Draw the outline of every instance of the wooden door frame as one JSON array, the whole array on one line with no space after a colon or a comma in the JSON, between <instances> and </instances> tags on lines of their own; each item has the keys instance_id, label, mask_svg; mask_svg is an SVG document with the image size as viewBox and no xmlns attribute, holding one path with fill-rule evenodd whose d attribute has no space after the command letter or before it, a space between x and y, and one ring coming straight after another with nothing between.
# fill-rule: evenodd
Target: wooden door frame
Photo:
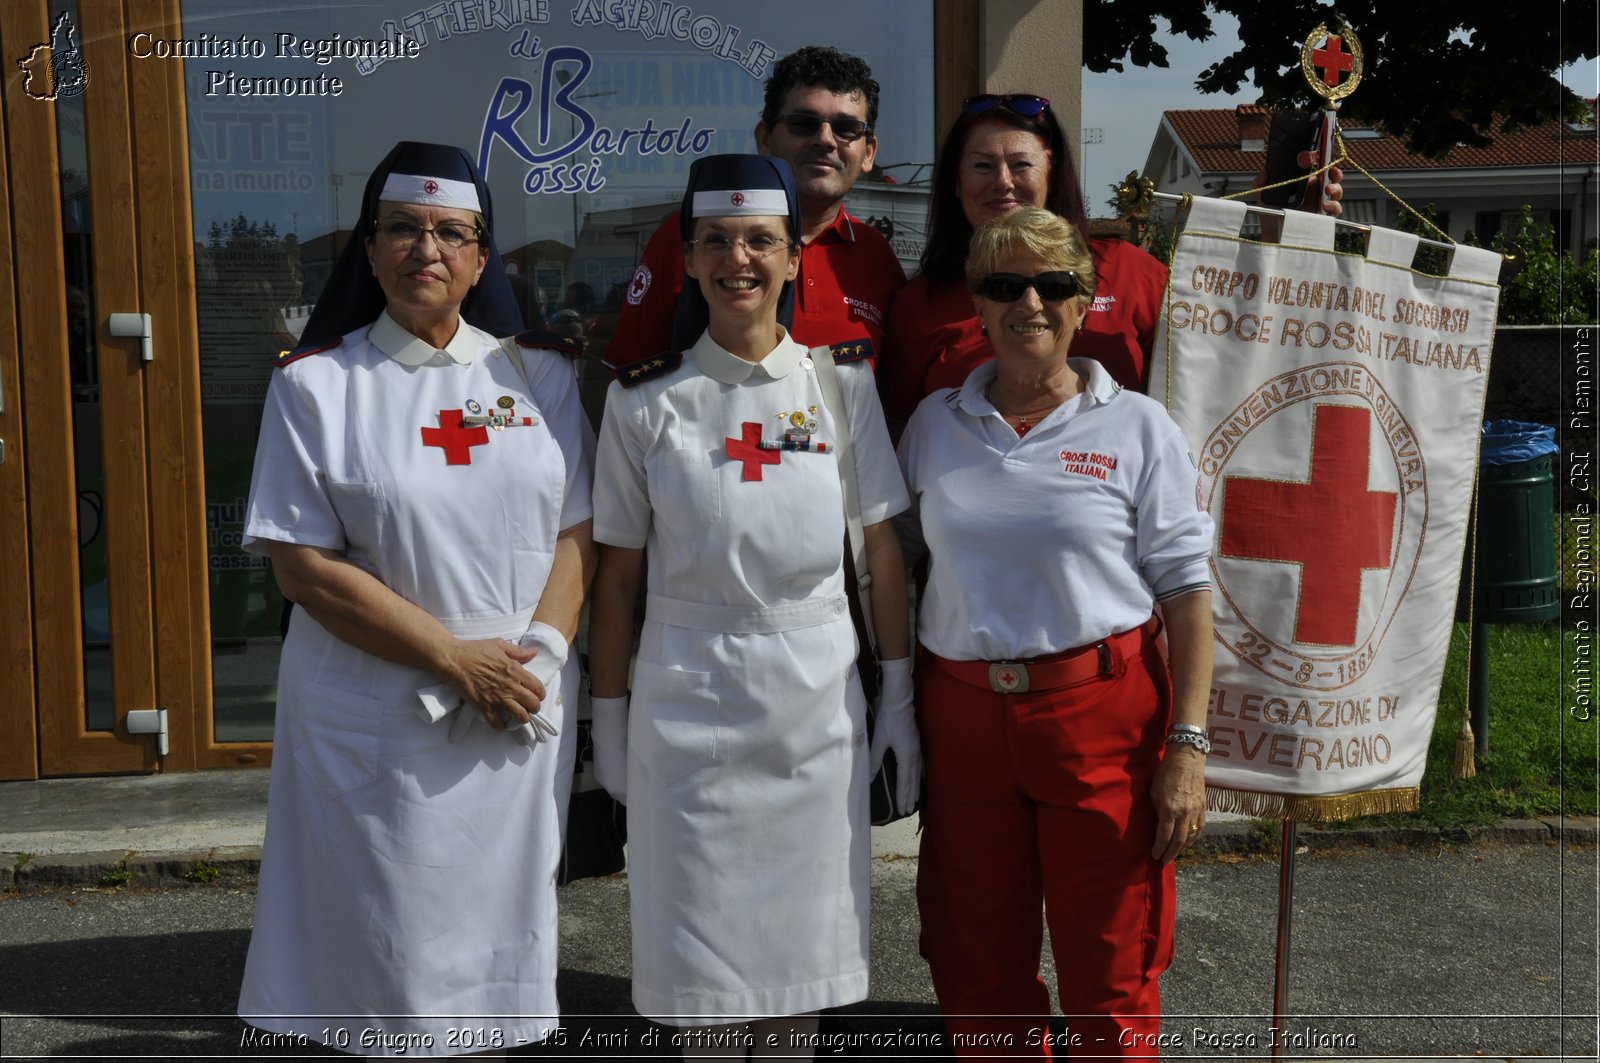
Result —
<instances>
[{"instance_id":1,"label":"wooden door frame","mask_svg":"<svg viewBox=\"0 0 1600 1063\"><path fill-rule=\"evenodd\" d=\"M117 0L80 5L77 29L90 79L82 94L89 156L96 322L107 502L115 729L101 732L86 729L77 514L61 197L57 167L39 161L59 159L55 102L29 97L18 64L6 60L0 95L6 127L0 161L0 234L8 251L0 272L0 383L0 438L7 446L0 472L0 605L7 622L0 636L0 779L206 768L270 762L270 743L216 743L212 715L209 596L194 252L183 63L174 61L132 63L125 42L142 29L163 40L182 35L178 0ZM53 21L47 0L8 0L0 6L0 59L13 60L50 37ZM126 734L124 715L133 708L168 709L169 754L159 759L152 738ZM111 338L105 322L112 311L151 314L153 362L142 362L139 339Z\"/></svg>"},{"instance_id":2,"label":"wooden door frame","mask_svg":"<svg viewBox=\"0 0 1600 1063\"><path fill-rule=\"evenodd\" d=\"M194 237L184 64L176 61L130 63L129 93L140 226L140 270L143 301L152 318L156 360L147 367L148 437L150 452L151 529L154 552L155 651L159 704L169 710L171 751L162 767L170 771L271 764L271 742L218 742L215 738L200 367ZM156 40L183 37L179 0L125 0L127 35L147 30Z\"/></svg>"},{"instance_id":3,"label":"wooden door frame","mask_svg":"<svg viewBox=\"0 0 1600 1063\"><path fill-rule=\"evenodd\" d=\"M0 82L0 111L6 118L5 144L0 144L0 243L6 250L0 257L0 438L5 449L0 465L0 617L6 618L0 629L0 780L33 779L38 777L32 593L28 529L27 448L25 439L19 352L24 348L18 307L22 294L15 264L19 259L10 176L11 143L23 144L28 127L18 125L10 113L22 93L21 70L10 63ZM0 58L13 54L12 36L21 27L17 12L0 11ZM21 193L25 226L31 189Z\"/></svg>"}]
</instances>

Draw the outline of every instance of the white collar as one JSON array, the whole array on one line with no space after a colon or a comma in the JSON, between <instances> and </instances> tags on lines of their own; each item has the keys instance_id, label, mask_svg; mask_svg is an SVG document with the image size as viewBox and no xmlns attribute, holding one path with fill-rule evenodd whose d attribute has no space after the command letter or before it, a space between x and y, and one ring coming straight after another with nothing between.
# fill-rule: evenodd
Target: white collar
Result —
<instances>
[{"instance_id":1,"label":"white collar","mask_svg":"<svg viewBox=\"0 0 1600 1063\"><path fill-rule=\"evenodd\" d=\"M470 364L479 351L479 346L473 334L474 330L463 320L459 320L456 332L443 349L436 348L412 334L390 316L386 308L369 329L368 338L371 343L394 361L409 367L419 367L426 364L442 353L458 364Z\"/></svg>"},{"instance_id":2,"label":"white collar","mask_svg":"<svg viewBox=\"0 0 1600 1063\"><path fill-rule=\"evenodd\" d=\"M1062 405L1072 405L1075 401L1080 408L1092 404L1100 405L1110 402L1122 389L1101 364L1092 358L1068 358L1067 365L1086 381L1085 390ZM992 359L973 370L953 397L955 405L972 415L980 417L1000 413L989 399L987 392L990 384L998 377L997 364Z\"/></svg>"},{"instance_id":3,"label":"white collar","mask_svg":"<svg viewBox=\"0 0 1600 1063\"><path fill-rule=\"evenodd\" d=\"M786 330L773 349L758 362L752 362L728 352L713 340L708 329L685 354L703 374L720 383L732 385L743 383L758 369L769 379L781 379L793 371L807 353L807 349L793 340Z\"/></svg>"}]
</instances>

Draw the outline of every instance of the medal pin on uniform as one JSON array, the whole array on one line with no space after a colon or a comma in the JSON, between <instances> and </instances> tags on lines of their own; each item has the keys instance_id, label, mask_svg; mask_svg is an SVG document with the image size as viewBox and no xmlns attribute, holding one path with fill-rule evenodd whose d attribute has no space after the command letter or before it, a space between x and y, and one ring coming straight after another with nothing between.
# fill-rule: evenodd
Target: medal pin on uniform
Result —
<instances>
[{"instance_id":1,"label":"medal pin on uniform","mask_svg":"<svg viewBox=\"0 0 1600 1063\"><path fill-rule=\"evenodd\" d=\"M477 400L468 398L464 405L468 414L482 414L482 406Z\"/></svg>"},{"instance_id":2,"label":"medal pin on uniform","mask_svg":"<svg viewBox=\"0 0 1600 1063\"><path fill-rule=\"evenodd\" d=\"M783 411L776 416L785 428L783 438L778 440L762 439L758 445L761 449L806 452L827 453L830 448L824 441L813 441L812 436L820 426L817 418L818 408L814 405L805 410Z\"/></svg>"}]
</instances>

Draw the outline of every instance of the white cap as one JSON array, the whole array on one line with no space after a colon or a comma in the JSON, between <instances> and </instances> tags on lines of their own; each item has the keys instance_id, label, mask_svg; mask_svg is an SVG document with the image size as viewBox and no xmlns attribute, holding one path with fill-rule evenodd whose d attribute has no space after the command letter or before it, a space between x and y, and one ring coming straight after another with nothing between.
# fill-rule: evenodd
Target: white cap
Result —
<instances>
[{"instance_id":1,"label":"white cap","mask_svg":"<svg viewBox=\"0 0 1600 1063\"><path fill-rule=\"evenodd\" d=\"M421 175L391 173L387 178L379 198L383 200L420 205L463 209L475 212L482 212L476 188L473 183Z\"/></svg>"}]
</instances>

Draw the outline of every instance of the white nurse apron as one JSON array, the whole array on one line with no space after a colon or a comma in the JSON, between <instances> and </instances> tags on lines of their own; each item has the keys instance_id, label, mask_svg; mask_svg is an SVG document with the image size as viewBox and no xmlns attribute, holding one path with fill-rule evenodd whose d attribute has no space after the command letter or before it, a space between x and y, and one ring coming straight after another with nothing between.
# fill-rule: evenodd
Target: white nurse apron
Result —
<instances>
[{"instance_id":1,"label":"white nurse apron","mask_svg":"<svg viewBox=\"0 0 1600 1063\"><path fill-rule=\"evenodd\" d=\"M541 710L561 733L561 740L529 748L479 722L457 744L446 741L450 722L426 723L415 692L439 681L427 672L383 661L342 642L297 608L281 658L272 783L254 927L239 1014L261 1028L364 1054L451 1054L539 1040L556 1025L557 936L554 879L575 740L566 691L576 689L576 660L550 688ZM404 366L375 349L363 333L277 372L264 421L247 533L257 539L286 539L337 548L463 638L519 638L527 627L549 572L557 530L588 517L587 466L570 366L549 352L527 352L528 378L483 335L471 362ZM493 409L503 395L538 423L496 433L439 433L469 401ZM345 541L326 542L332 519Z\"/></svg>"},{"instance_id":2,"label":"white nurse apron","mask_svg":"<svg viewBox=\"0 0 1600 1063\"><path fill-rule=\"evenodd\" d=\"M763 462L744 441L783 435L782 416L801 410L817 420L814 442L838 438L810 362L791 350L776 379L759 372L733 387L702 373L694 362L709 338L692 350L685 366L665 379L610 393L598 464L596 538L629 546L626 512L639 513L641 500L617 497L635 483L646 496L649 596L630 700L628 783L629 880L633 936L633 1000L641 1014L666 1024L695 1025L801 1013L857 1001L866 996L870 839L865 704L854 670L856 646L843 589L843 508L833 452L771 452ZM870 478L863 492L875 512L904 506L904 494L868 380L854 397L872 401L882 445L862 448L888 471L891 489Z\"/></svg>"}]
</instances>

